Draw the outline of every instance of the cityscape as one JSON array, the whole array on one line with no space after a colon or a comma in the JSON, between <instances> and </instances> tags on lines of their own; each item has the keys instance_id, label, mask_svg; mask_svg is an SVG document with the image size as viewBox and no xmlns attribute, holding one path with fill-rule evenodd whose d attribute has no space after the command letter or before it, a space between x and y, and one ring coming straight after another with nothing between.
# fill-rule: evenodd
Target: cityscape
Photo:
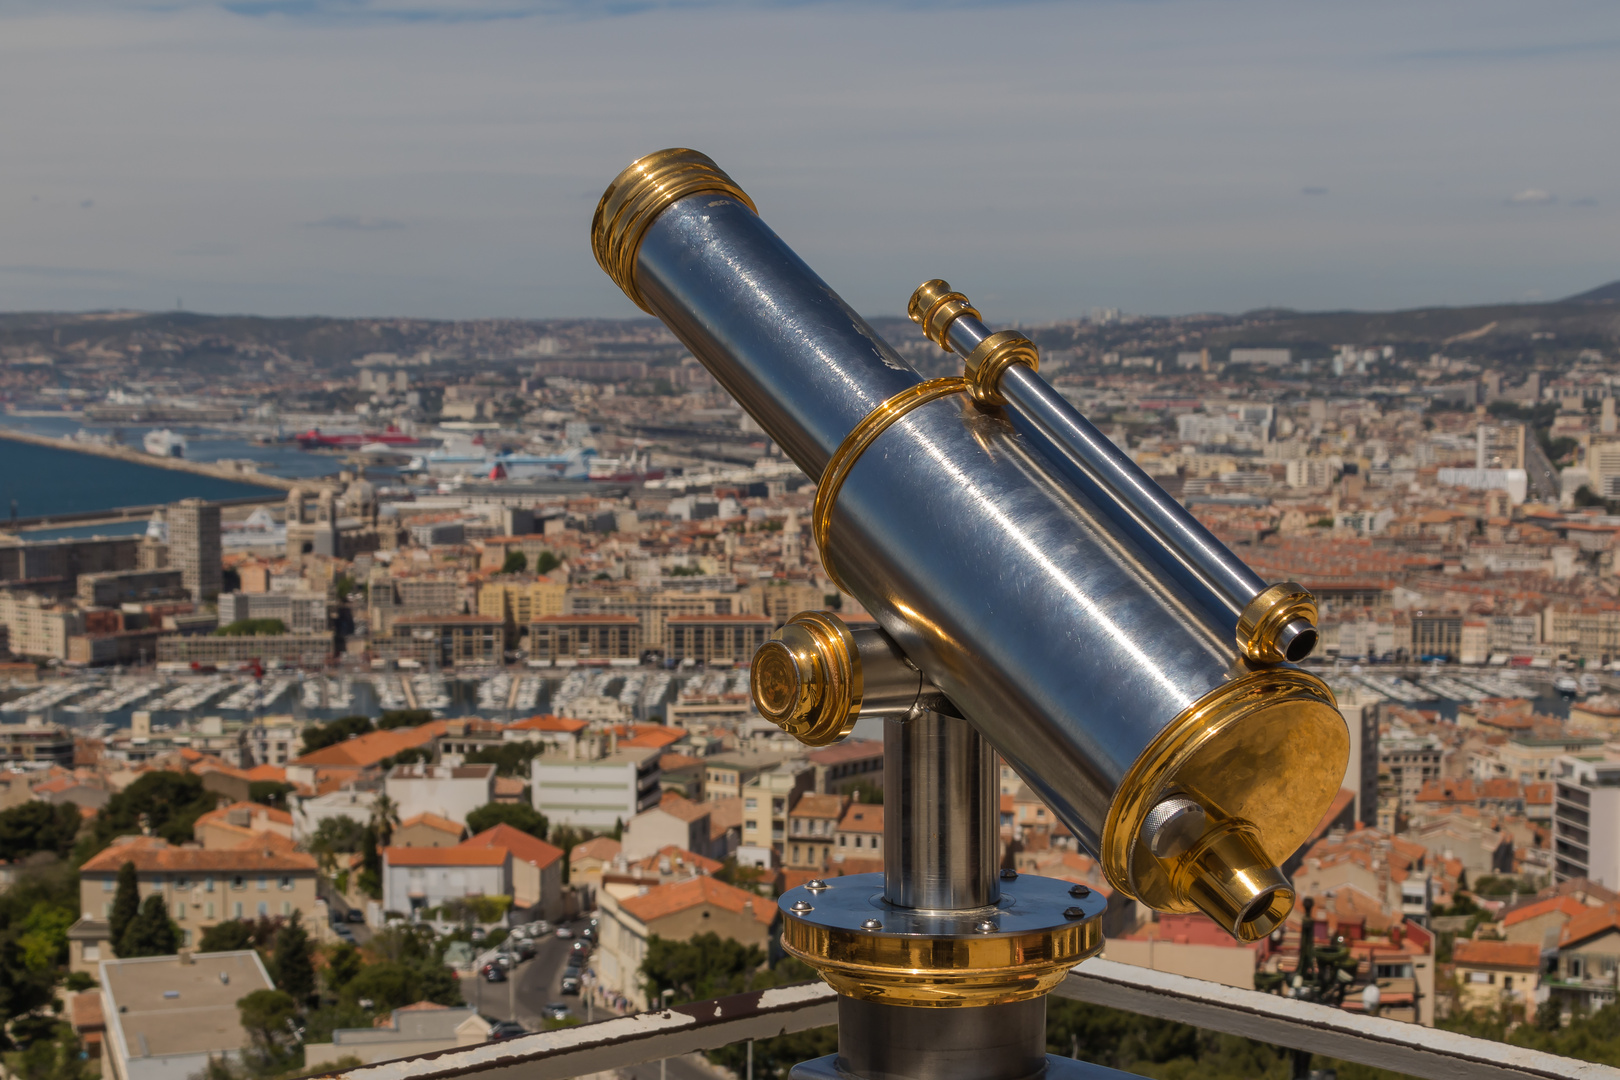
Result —
<instances>
[{"instance_id":1,"label":"cityscape","mask_svg":"<svg viewBox=\"0 0 1620 1080\"><path fill-rule=\"evenodd\" d=\"M652 321L288 320L112 313L0 317L0 448L36 462L0 479L11 511L0 554L0 794L8 883L54 851L82 859L61 934L71 983L108 969L101 991L68 995L73 1037L120 1078L145 1075L108 1023L143 991L120 878L154 898L181 959L209 950L207 977L283 989L253 952L211 954L223 942L325 950L331 1004L307 1017L302 1065L380 1060L658 1006L660 948L702 929L775 964L781 891L884 866L882 722L826 749L806 749L754 710L747 687L751 656L797 612L828 608L855 627L872 620L827 574L810 528L815 487L666 330ZM1330 1004L1430 1027L1486 1015L1502 1030L1558 1031L1612 1002L1620 944L1620 449L1614 331L1620 284L1555 303L1377 314L1139 317L1111 310L1020 329L1039 345L1042 375L1264 579L1302 582L1320 604L1320 644L1304 666L1330 684L1351 735L1351 759L1334 805L1285 868L1305 902L1279 931L1245 946L1204 916L1159 914L1112 888L1096 861L1012 768L999 771L1001 866L1067 880L1107 898L1105 958L1249 989L1275 989L1327 971ZM420 929L433 961L387 992L335 981L346 948L399 950ZM903 318L872 322L919 372L944 375L955 362ZM94 507L62 498L73 476L120 469L118 487Z\"/></svg>"}]
</instances>

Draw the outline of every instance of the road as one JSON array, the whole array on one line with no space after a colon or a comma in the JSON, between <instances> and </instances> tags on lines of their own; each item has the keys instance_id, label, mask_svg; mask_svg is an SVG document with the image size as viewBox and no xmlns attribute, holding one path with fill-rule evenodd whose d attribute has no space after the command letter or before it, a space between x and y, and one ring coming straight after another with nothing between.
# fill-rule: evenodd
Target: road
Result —
<instances>
[{"instance_id":1,"label":"road","mask_svg":"<svg viewBox=\"0 0 1620 1080\"><path fill-rule=\"evenodd\" d=\"M1560 496L1560 481L1558 472L1546 455L1540 444L1533 436L1525 438L1525 464L1530 498L1546 501L1556 506Z\"/></svg>"},{"instance_id":2,"label":"road","mask_svg":"<svg viewBox=\"0 0 1620 1080\"><path fill-rule=\"evenodd\" d=\"M476 1007L482 1015L495 1019L515 1019L528 1030L541 1030L545 1025L540 1011L546 1004L560 1001L567 1002L582 1022L586 1018L583 1000L578 997L563 997L560 991L560 982L573 942L548 935L536 941L537 951L532 959L520 963L506 982L489 983L480 977L468 976L462 979L463 999Z\"/></svg>"}]
</instances>

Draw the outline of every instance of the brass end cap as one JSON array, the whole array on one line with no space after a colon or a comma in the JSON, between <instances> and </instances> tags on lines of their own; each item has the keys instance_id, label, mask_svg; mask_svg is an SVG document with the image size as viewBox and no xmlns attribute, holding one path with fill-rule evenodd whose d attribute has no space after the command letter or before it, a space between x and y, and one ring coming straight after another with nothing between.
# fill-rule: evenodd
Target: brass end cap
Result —
<instances>
[{"instance_id":1,"label":"brass end cap","mask_svg":"<svg viewBox=\"0 0 1620 1080\"><path fill-rule=\"evenodd\" d=\"M1237 643L1245 656L1254 662L1271 664L1302 661L1313 651L1317 642L1318 609L1314 596L1302 585L1291 581L1270 586L1253 599L1241 613L1236 630Z\"/></svg>"},{"instance_id":2,"label":"brass end cap","mask_svg":"<svg viewBox=\"0 0 1620 1080\"><path fill-rule=\"evenodd\" d=\"M1281 920L1292 907L1293 892L1278 868L1303 843L1339 792L1349 754L1349 732L1329 688L1320 679L1295 667L1277 666L1248 672L1210 691L1168 724L1137 760L1118 787L1103 830L1101 862L1111 884L1156 910L1171 912L1205 911L1238 937L1247 940L1271 919ZM1168 800L1181 798L1196 802L1208 815L1210 826L1186 846L1158 856L1149 848L1145 827L1153 810Z\"/></svg>"},{"instance_id":3,"label":"brass end cap","mask_svg":"<svg viewBox=\"0 0 1620 1080\"><path fill-rule=\"evenodd\" d=\"M599 265L637 306L652 315L635 281L635 264L641 242L649 226L669 205L682 198L702 192L715 192L730 196L757 213L753 200L711 159L698 151L675 147L644 156L622 171L605 190L592 218L591 239L593 252Z\"/></svg>"},{"instance_id":4,"label":"brass end cap","mask_svg":"<svg viewBox=\"0 0 1620 1080\"><path fill-rule=\"evenodd\" d=\"M993 334L984 340L964 362L965 374L970 391L976 402L985 405L1005 405L1005 399L999 390L1000 379L1008 367L1014 364L1024 364L1036 371L1040 368L1037 347L1024 335L1015 331L1003 331Z\"/></svg>"},{"instance_id":5,"label":"brass end cap","mask_svg":"<svg viewBox=\"0 0 1620 1080\"><path fill-rule=\"evenodd\" d=\"M949 283L941 279L932 279L917 287L908 303L908 316L921 327L927 339L934 342L947 352L953 352L947 337L951 323L963 315L970 314L977 319L982 317L963 294L951 290Z\"/></svg>"},{"instance_id":6,"label":"brass end cap","mask_svg":"<svg viewBox=\"0 0 1620 1080\"><path fill-rule=\"evenodd\" d=\"M841 619L831 613L813 611L796 614L773 639L757 649L750 667L750 695L757 711L807 746L827 746L849 736L859 715L863 689L861 667L853 636Z\"/></svg>"}]
</instances>

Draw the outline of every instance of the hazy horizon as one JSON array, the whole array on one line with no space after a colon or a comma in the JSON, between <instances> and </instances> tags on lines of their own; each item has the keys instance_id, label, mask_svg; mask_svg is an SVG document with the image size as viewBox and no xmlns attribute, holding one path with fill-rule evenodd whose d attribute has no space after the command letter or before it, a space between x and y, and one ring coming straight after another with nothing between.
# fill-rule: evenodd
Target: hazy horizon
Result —
<instances>
[{"instance_id":1,"label":"hazy horizon","mask_svg":"<svg viewBox=\"0 0 1620 1080\"><path fill-rule=\"evenodd\" d=\"M753 196L766 220L861 312L898 315L918 281L940 275L971 295L992 321L1051 321L1110 306L1135 314L1239 313L1265 308L1372 311L1560 299L1620 279L1620 144L1620 26L1611 3L1377 3L1346 8L1255 0L1101 0L1083 3L632 2L605 6L554 0L177 0L131 5L99 0L20 0L0 12L0 138L0 311L185 310L205 314L457 319L630 317L638 314L593 263L585 234L602 187L636 156L670 145L707 151Z\"/></svg>"}]
</instances>

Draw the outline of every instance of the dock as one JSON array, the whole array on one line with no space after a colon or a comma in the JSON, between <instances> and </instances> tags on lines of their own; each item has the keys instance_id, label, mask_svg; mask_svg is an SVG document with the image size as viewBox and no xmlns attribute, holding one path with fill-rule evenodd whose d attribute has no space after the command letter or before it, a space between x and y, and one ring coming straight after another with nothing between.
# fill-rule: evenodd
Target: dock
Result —
<instances>
[{"instance_id":1,"label":"dock","mask_svg":"<svg viewBox=\"0 0 1620 1080\"><path fill-rule=\"evenodd\" d=\"M9 428L0 428L0 439L122 460L128 462L286 491L299 485L299 481L272 475L237 465L194 461L182 458L156 456L130 447L41 435Z\"/></svg>"}]
</instances>

